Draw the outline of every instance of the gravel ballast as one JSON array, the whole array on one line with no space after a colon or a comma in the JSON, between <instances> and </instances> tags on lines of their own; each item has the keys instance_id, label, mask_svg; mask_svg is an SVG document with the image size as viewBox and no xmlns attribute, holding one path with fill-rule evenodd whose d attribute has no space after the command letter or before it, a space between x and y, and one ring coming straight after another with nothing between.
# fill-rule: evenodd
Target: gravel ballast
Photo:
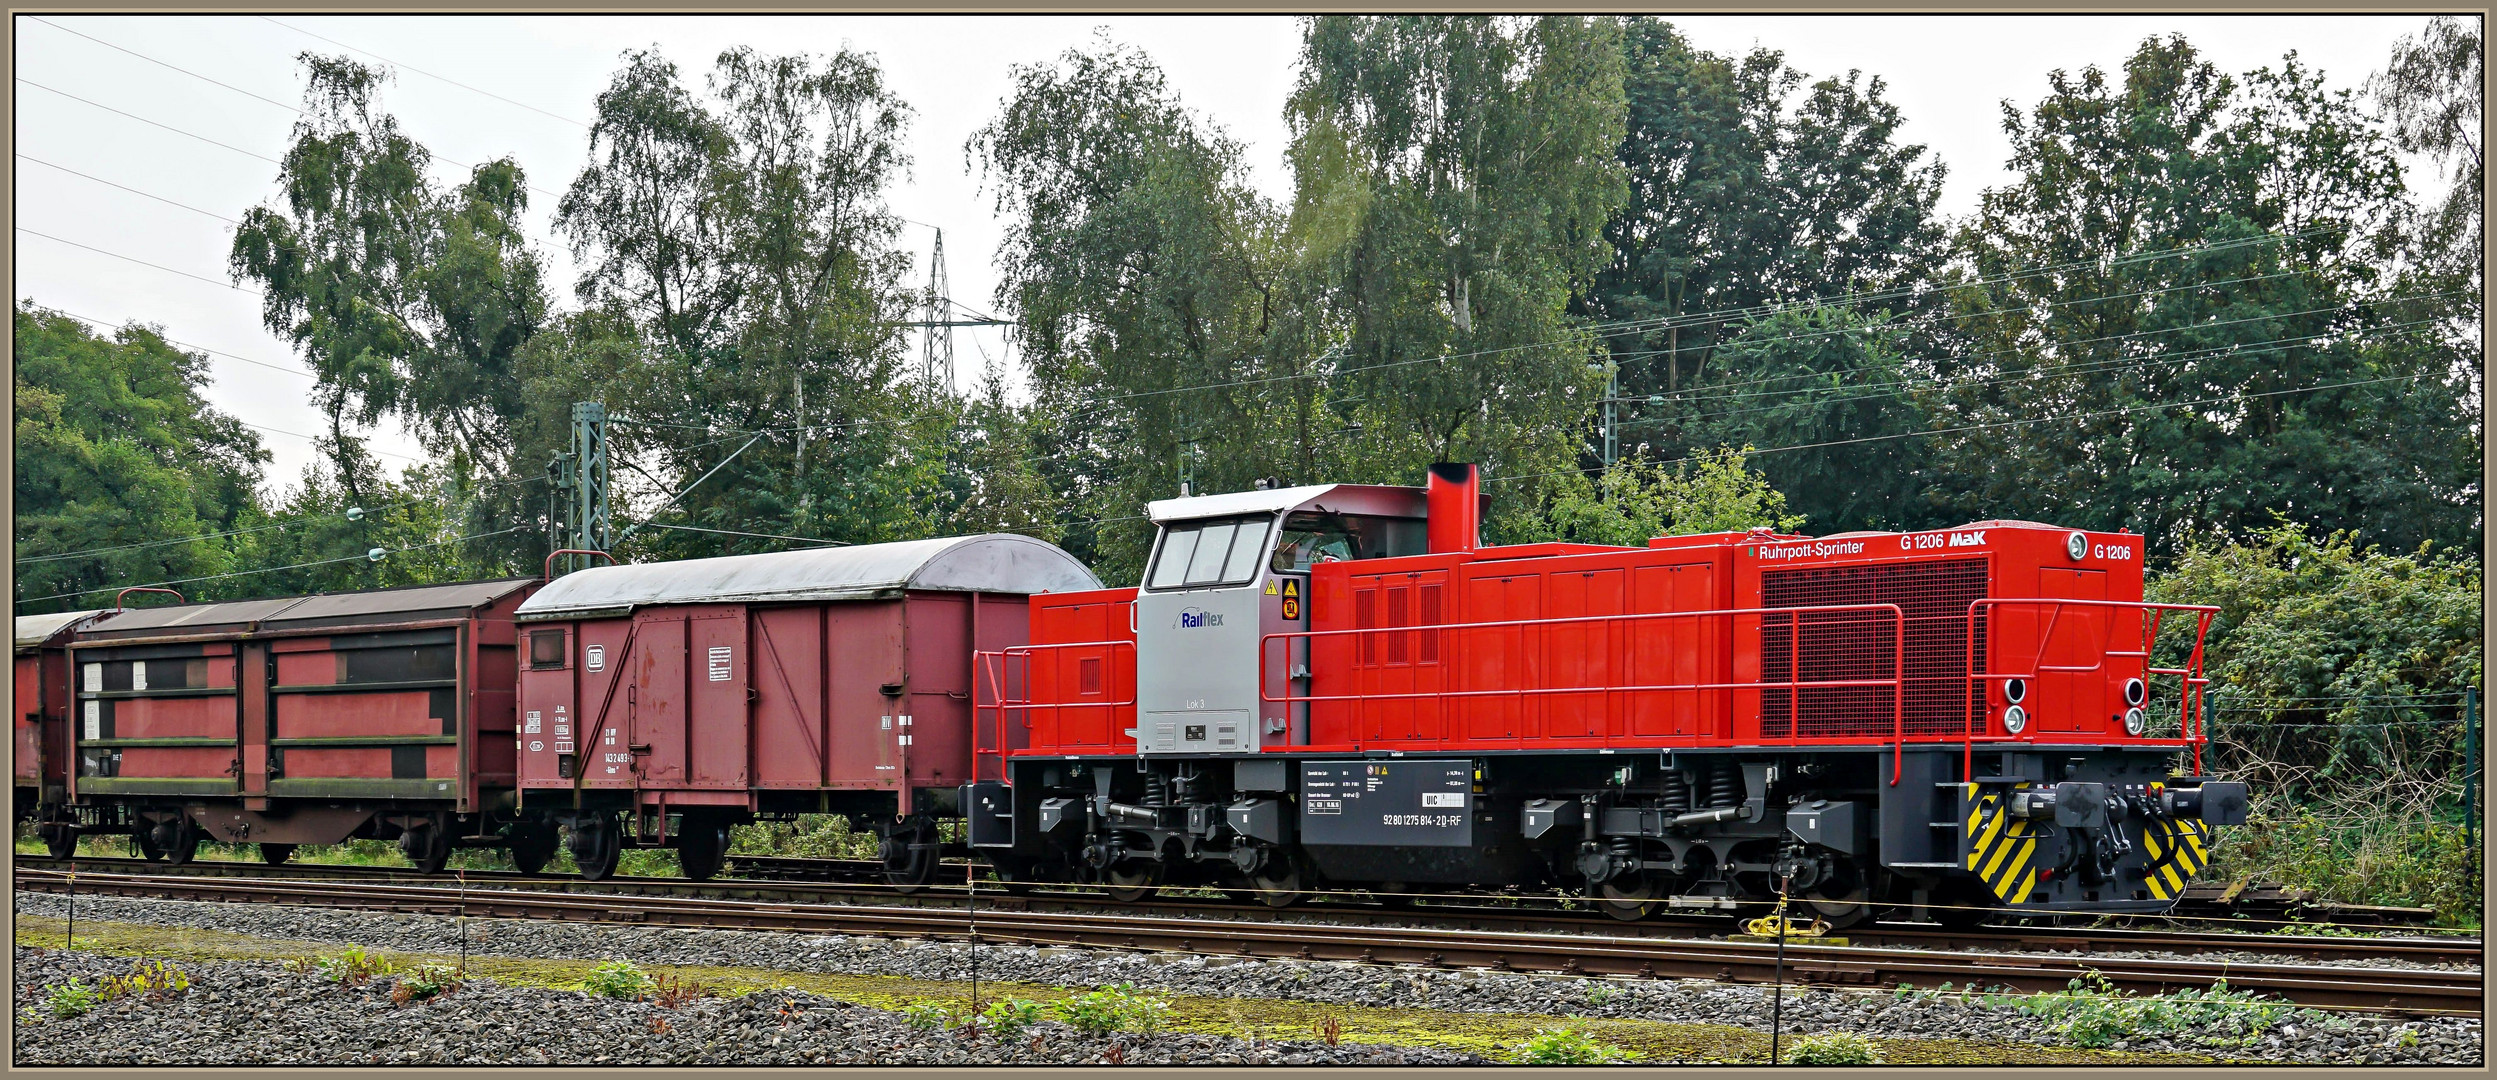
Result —
<instances>
[{"instance_id":1,"label":"gravel ballast","mask_svg":"<svg viewBox=\"0 0 2497 1080\"><path fill-rule=\"evenodd\" d=\"M134 996L98 1006L81 1016L17 1022L17 1065L454 1064L470 1065L627 1064L815 1065L826 1064L1161 1064L1444 1065L1485 1063L1478 1057L1442 1050L1235 1039L1189 1034L1090 1036L1050 1021L1007 1039L912 1028L902 1015L805 993L766 993L694 1000L674 1007L602 998L583 992L499 985L474 979L429 1000L402 1005L392 1001L397 979L386 975L349 987L272 962L178 963L192 980L189 989L153 1001ZM130 961L83 953L16 949L21 1012L54 985L127 973Z\"/></svg>"},{"instance_id":2,"label":"gravel ballast","mask_svg":"<svg viewBox=\"0 0 2497 1080\"><path fill-rule=\"evenodd\" d=\"M976 960L980 979L1087 988L1121 982L1162 994L1276 999L1320 1004L1724 1024L1766 1032L1770 1025L1770 989L1699 981L1582 979L1480 971L1440 971L1312 961L1282 961L891 940L861 937L476 919L465 924L470 954L560 960L625 959L642 966L701 966L945 980L967 979ZM2112 1049L2304 1063L2478 1064L2483 1058L2483 1025L2474 1018L2411 1020L2302 1011L2248 1045L2189 1032L2121 1038ZM457 954L461 921L451 917L82 896L78 917L424 953ZM2045 1019L1952 996L1789 990L1784 994L1783 1025L1789 1036L1845 1029L1881 1039L1928 1039L2062 1047L2069 1044ZM55 893L16 893L19 913L59 918L66 914L66 900Z\"/></svg>"}]
</instances>

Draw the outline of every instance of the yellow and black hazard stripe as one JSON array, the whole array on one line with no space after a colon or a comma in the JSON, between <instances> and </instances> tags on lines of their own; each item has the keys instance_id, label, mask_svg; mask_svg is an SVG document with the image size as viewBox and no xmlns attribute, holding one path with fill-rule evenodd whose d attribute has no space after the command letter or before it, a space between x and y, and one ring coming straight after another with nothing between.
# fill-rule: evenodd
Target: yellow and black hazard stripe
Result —
<instances>
[{"instance_id":1,"label":"yellow and black hazard stripe","mask_svg":"<svg viewBox=\"0 0 2497 1080\"><path fill-rule=\"evenodd\" d=\"M2011 813L2004 794L1980 794L1978 784L1963 784L1963 866L1983 879L1993 894L2008 904L2024 903L2036 886L2038 871L2034 858L2041 835L2030 821Z\"/></svg>"},{"instance_id":2,"label":"yellow and black hazard stripe","mask_svg":"<svg viewBox=\"0 0 2497 1080\"><path fill-rule=\"evenodd\" d=\"M2151 818L2143 829L2142 844L2151 861L2146 874L2146 885L2154 898L2166 900L2180 896L2185 887L2208 861L2205 825L2199 821L2167 818Z\"/></svg>"}]
</instances>

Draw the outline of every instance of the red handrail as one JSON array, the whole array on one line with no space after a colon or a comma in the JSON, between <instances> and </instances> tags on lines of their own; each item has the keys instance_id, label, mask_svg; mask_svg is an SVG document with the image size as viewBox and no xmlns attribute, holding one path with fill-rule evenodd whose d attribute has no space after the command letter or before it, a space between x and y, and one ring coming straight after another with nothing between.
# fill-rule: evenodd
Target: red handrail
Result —
<instances>
[{"instance_id":1,"label":"red handrail","mask_svg":"<svg viewBox=\"0 0 2497 1080\"><path fill-rule=\"evenodd\" d=\"M132 593L161 593L175 596L177 603L188 602L180 592L171 588L151 587L128 587L117 592L114 611L124 610L123 599Z\"/></svg>"},{"instance_id":2,"label":"red handrail","mask_svg":"<svg viewBox=\"0 0 2497 1080\"><path fill-rule=\"evenodd\" d=\"M1030 711L1041 708L1108 708L1133 707L1137 704L1131 683L1129 697L1124 701L1036 702L1026 697L1008 698L1005 664L1009 658L1022 657L1027 674L1024 681L1028 694L1030 658L1039 651L1087 648L1127 649L1134 652L1137 644L1129 639L1087 642L1029 644L994 650L976 650L973 701L975 731L980 712L985 709L994 711L995 750L982 750L975 735L973 747L974 758L991 753L1000 759L1000 779L1005 779L1002 763L1010 748L1006 733L1006 717L1009 712L1021 712L1025 728L1031 727ZM983 705L980 682L981 675L986 676L993 697Z\"/></svg>"},{"instance_id":3,"label":"red handrail","mask_svg":"<svg viewBox=\"0 0 2497 1080\"><path fill-rule=\"evenodd\" d=\"M1981 598L1971 602L1966 617L1967 665L1964 673L1973 688L1987 682L2036 678L2040 672L2086 673L2104 669L2107 657L2134 657L2143 660L2146 677L2174 676L2180 679L2180 732L2173 745L2191 748L2195 773L2200 773L2202 746L2208 741L2203 700L2209 679L2201 674L2210 623L2219 610L2217 606L2055 598ZM2130 610L2148 618L2141 650L2095 649L2096 661L2088 665L2050 665L2043 662L2043 656L2066 607ZM1980 610L2007 606L2047 606L2049 611L2045 628L2037 635L2035 653L2028 671L1977 672L1976 628ZM2196 613L2195 641L2184 668L2158 668L2148 662L2166 612ZM1963 775L1971 775L1975 729L1986 695L1977 693L1964 706ZM1989 741L2030 741L2030 735L1996 737L1989 734ZM1988 649L1986 656L2002 660L2001 650ZM2152 745L2167 744L2168 740L2142 740Z\"/></svg>"},{"instance_id":4,"label":"red handrail","mask_svg":"<svg viewBox=\"0 0 2497 1080\"><path fill-rule=\"evenodd\" d=\"M1259 675L1261 703L1288 705L1301 702L1454 698L1600 692L1643 692L1786 689L1792 710L1798 705L1802 688L1884 686L1892 689L1894 732L1894 786L1900 778L1904 728L1904 611L1896 604L1878 603L1627 614L1290 632L1264 635L1260 640ZM1886 678L1801 680L1795 670L1786 681L1720 682L1453 690L1321 695L1271 694L1270 663L1273 642L1348 635L1458 631L1506 627L1537 627L1668 619L1800 616L1834 611L1886 615L1893 626L1892 675ZM1790 745L1803 745L1800 724L1790 726L1786 741ZM1615 738L1607 730L1601 745L1612 746ZM1445 741L1446 709L1440 713Z\"/></svg>"},{"instance_id":5,"label":"red handrail","mask_svg":"<svg viewBox=\"0 0 2497 1080\"><path fill-rule=\"evenodd\" d=\"M559 549L549 553L545 561L542 580L552 582L552 564L556 558L566 555L592 555L605 558L611 566L618 563L613 555L607 552L593 549Z\"/></svg>"}]
</instances>

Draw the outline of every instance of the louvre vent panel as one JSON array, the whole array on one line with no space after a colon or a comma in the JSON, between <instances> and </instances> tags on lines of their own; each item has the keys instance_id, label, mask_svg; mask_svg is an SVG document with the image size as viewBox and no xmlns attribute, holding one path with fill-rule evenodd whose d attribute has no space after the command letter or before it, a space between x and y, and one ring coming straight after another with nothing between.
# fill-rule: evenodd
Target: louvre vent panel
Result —
<instances>
[{"instance_id":1,"label":"louvre vent panel","mask_svg":"<svg viewBox=\"0 0 2497 1080\"><path fill-rule=\"evenodd\" d=\"M1959 734L1977 691L1965 676L1971 661L1983 671L1984 614L1979 613L1977 656L1967 653L1968 607L1986 594L1988 575L1984 559L1874 566L1788 569L1763 572L1763 608L1787 608L1884 603L1898 605L1904 618L1903 727L1908 735ZM1764 616L1761 648L1763 682L1888 679L1900 668L1887 612L1800 612L1787 617ZM1885 687L1770 688L1762 693L1762 735L1772 738L1888 736L1893 730L1892 689Z\"/></svg>"}]
</instances>

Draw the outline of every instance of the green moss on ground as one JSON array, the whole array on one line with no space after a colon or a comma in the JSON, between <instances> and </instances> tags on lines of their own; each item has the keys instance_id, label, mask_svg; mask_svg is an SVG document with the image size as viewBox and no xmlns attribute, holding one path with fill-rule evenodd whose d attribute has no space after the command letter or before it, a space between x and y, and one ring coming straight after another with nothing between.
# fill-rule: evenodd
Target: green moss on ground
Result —
<instances>
[{"instance_id":1,"label":"green moss on ground","mask_svg":"<svg viewBox=\"0 0 2497 1080\"><path fill-rule=\"evenodd\" d=\"M1443 1048L1507 1060L1515 1045L1562 1020L1551 1016L1329 1005L1276 999L1171 996L1167 1030L1244 1038L1316 1040L1321 1023L1332 1015L1347 1043ZM895 1010L930 1002L962 1011L970 1004L967 982L713 966L670 966L646 969L653 977L670 977L728 996L792 988L872 1008ZM338 945L208 930L80 919L76 947L100 954L191 961L290 961L338 954ZM1578 1021L1591 1036L1651 1061L1764 1062L1769 1054L1767 1034L1730 1025L1593 1018ZM2198 1055L2097 1051L1931 1039L1875 1040L1891 1064L2085 1065L2212 1064L2214 1059ZM600 960L528 959L471 954L468 974L512 985L578 990ZM1049 1002L1094 989L984 980L979 984L983 1003L1010 996ZM58 949L65 944L65 921L23 914L15 918L17 945ZM372 949L395 968L457 963L457 955Z\"/></svg>"}]
</instances>

